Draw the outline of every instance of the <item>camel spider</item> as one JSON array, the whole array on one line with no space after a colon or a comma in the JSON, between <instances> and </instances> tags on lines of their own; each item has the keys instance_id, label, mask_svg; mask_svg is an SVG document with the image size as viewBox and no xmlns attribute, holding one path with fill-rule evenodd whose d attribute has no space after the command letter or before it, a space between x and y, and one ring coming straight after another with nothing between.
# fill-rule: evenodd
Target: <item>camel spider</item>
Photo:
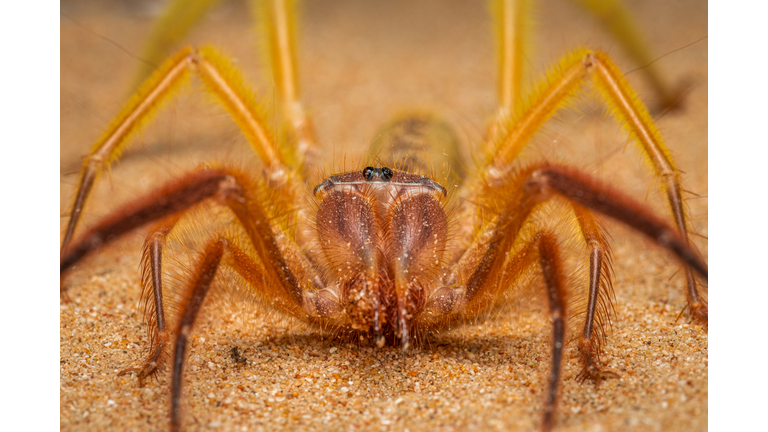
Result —
<instances>
[{"instance_id":1,"label":"camel spider","mask_svg":"<svg viewBox=\"0 0 768 432\"><path fill-rule=\"evenodd\" d=\"M458 195L454 195L453 199L452 197L453 203L457 206L451 211L453 211L452 215L455 219L459 213L460 214L461 210L459 207L460 198L458 198ZM388 165L393 168L387 161L386 163L372 164L373 168L381 169L384 165ZM364 165L359 168L353 171L354 172L362 174L363 172ZM313 187L320 183L320 181L316 181L309 187ZM538 400L543 400L539 393L534 397L540 399ZM453 234L454 238L458 238L458 234ZM383 159L387 157L385 152L385 155L381 158ZM446 261L450 259L444 258ZM546 364L547 362L545 359L544 363ZM77 236L74 240L77 241ZM440 181L438 178L438 184ZM306 194L307 197L310 194ZM621 288L617 288L617 290L619 289ZM389 341L392 342L392 340Z\"/></svg>"}]
</instances>

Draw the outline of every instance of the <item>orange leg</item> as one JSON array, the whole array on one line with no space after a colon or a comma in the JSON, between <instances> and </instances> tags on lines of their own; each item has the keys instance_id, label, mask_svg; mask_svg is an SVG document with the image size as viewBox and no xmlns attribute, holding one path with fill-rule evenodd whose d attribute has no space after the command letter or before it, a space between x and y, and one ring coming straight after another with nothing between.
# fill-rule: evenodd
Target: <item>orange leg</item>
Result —
<instances>
[{"instance_id":1,"label":"orange leg","mask_svg":"<svg viewBox=\"0 0 768 432\"><path fill-rule=\"evenodd\" d=\"M178 322L174 329L173 360L171 395L171 431L181 430L181 408L183 372L186 361L186 349L193 330L194 322L200 311L206 297L209 293L218 270L223 265L231 267L247 281L252 287L262 291L262 295L268 295L268 291L263 282L266 275L265 269L242 250L224 236L216 235L206 246L192 278L182 292L183 301L174 308L179 310ZM280 306L280 298L272 299L271 305Z\"/></svg>"},{"instance_id":2,"label":"orange leg","mask_svg":"<svg viewBox=\"0 0 768 432\"><path fill-rule=\"evenodd\" d=\"M291 124L297 140L296 154L300 157L298 163L302 168L305 175L308 167L316 165L319 151L313 125L300 100L300 95L296 56L296 1L290 0L254 1L253 6L254 10L261 8L261 21L265 28L271 69L280 97L284 114Z\"/></svg>"},{"instance_id":3,"label":"orange leg","mask_svg":"<svg viewBox=\"0 0 768 432\"><path fill-rule=\"evenodd\" d=\"M138 373L139 386L143 387L144 379L153 375L159 370L163 368L166 345L169 341L169 334L167 328L163 292L162 267L163 249L165 245L166 238L183 214L179 212L159 221L150 231L144 243L141 266L142 270L142 301L145 317L150 338L150 353L148 357L140 367L131 367L120 371L118 375L134 372Z\"/></svg>"},{"instance_id":4,"label":"orange leg","mask_svg":"<svg viewBox=\"0 0 768 432\"><path fill-rule=\"evenodd\" d=\"M60 263L60 275L64 275L65 271L95 250L113 241L136 228L185 210L191 206L218 193L222 183L228 175L224 170L200 170L168 184L153 193L124 206L105 218L81 236L77 242L63 251Z\"/></svg>"},{"instance_id":5,"label":"orange leg","mask_svg":"<svg viewBox=\"0 0 768 432\"><path fill-rule=\"evenodd\" d=\"M90 253L126 233L149 222L162 219L186 210L205 199L214 198L234 213L256 253L264 263L266 278L264 285L272 289L270 295L280 307L296 316L300 315L305 291L318 289L321 279L297 245L285 236L275 220L267 214L264 203L270 202L271 192L266 186L253 183L245 174L229 169L204 169L189 174L160 188L155 192L126 205L107 217L83 235L80 240L67 250L60 263L62 279L66 270Z\"/></svg>"},{"instance_id":6,"label":"orange leg","mask_svg":"<svg viewBox=\"0 0 768 432\"><path fill-rule=\"evenodd\" d=\"M527 188L536 189L544 199L556 194L621 222L643 234L660 246L674 253L686 266L689 271L697 273L706 280L709 268L696 251L691 248L686 238L678 233L661 219L650 212L647 208L606 185L601 184L575 169L563 166L549 165L541 168L532 173L526 185Z\"/></svg>"},{"instance_id":7,"label":"orange leg","mask_svg":"<svg viewBox=\"0 0 768 432\"><path fill-rule=\"evenodd\" d=\"M491 208L498 216L481 231L474 242L455 265L447 279L450 284L464 286L468 310L476 312L487 306L490 301L498 297L498 293L489 290L502 290L510 286L511 282L502 277L506 261L505 253L513 248L516 241L525 235L523 228L530 215L541 203L558 195L575 204L618 221L645 235L657 244L675 254L682 263L706 280L708 272L707 265L676 230L644 206L614 189L595 180L573 168L541 162L509 175L505 180L506 189L491 191L499 196L488 197L489 203L501 203L501 207ZM590 235L590 230L585 230L585 236ZM489 281L499 281L489 285Z\"/></svg>"},{"instance_id":8,"label":"orange leg","mask_svg":"<svg viewBox=\"0 0 768 432\"><path fill-rule=\"evenodd\" d=\"M506 266L505 273L513 274L516 279L529 268L538 263L544 279L550 316L552 320L552 352L550 376L548 385L545 391L545 401L542 425L542 430L547 431L551 430L554 424L554 418L557 411L558 391L562 369L562 358L566 340L566 327L568 318L567 303L568 296L566 287L567 279L563 273L562 255L559 250L558 241L552 233L546 231L542 231L535 234L532 240L520 249Z\"/></svg>"},{"instance_id":9,"label":"orange leg","mask_svg":"<svg viewBox=\"0 0 768 432\"><path fill-rule=\"evenodd\" d=\"M604 289L599 288L607 246L600 245L604 240L591 212L602 214L633 228L676 255L685 265L706 280L708 273L707 265L676 230L641 204L573 168L543 163L524 169L505 179L507 200L491 200L504 205L494 210L499 216L478 235L477 239L454 267L447 282L452 288L438 290L428 301L427 310L452 316L454 320L473 316L504 297L502 292L512 288L523 273L532 263L528 254L533 246L538 247L548 294L549 305L555 328L552 374L548 390L542 430L551 430L556 402L561 360L566 312L563 302L566 296L562 283L561 267L557 244L553 236L538 232L523 246L515 246L531 234L525 223L540 204L556 196L566 199L574 207L587 243L597 243L591 250L590 263L591 277L587 319L580 344L584 363L580 377L598 380L614 375L599 370L599 347L593 344L593 323L607 322L604 306L601 312L596 306Z\"/></svg>"},{"instance_id":10,"label":"orange leg","mask_svg":"<svg viewBox=\"0 0 768 432\"><path fill-rule=\"evenodd\" d=\"M436 290L428 300L425 308L417 318L418 324L428 326L434 323L435 317L445 317L449 320L461 321L476 315L482 308L477 305L487 305L503 298L502 291L515 285L522 275L538 263L544 278L549 310L553 325L552 354L550 376L546 392L542 430L550 430L554 424L561 371L563 350L565 345L566 326L568 317L566 279L563 273L563 264L557 240L551 232L539 231L529 240L518 248L508 259L504 258L503 269L495 273L498 278L478 280L489 274L483 264L494 266L493 252L481 263L473 276L478 283L472 289L470 285L446 287ZM498 251L492 243L488 251Z\"/></svg>"},{"instance_id":11,"label":"orange leg","mask_svg":"<svg viewBox=\"0 0 768 432\"><path fill-rule=\"evenodd\" d=\"M251 8L258 25L259 48L264 48L265 52L263 58L269 64L283 114L292 127L297 143L296 147L297 165L305 169L314 165L318 154L317 141L312 123L301 102L296 55L297 9L295 0L251 0ZM148 41L142 58L147 59L150 64L160 64L175 47L204 17L218 0L170 0L162 15L157 21ZM145 67L140 73L141 82L150 74Z\"/></svg>"},{"instance_id":12,"label":"orange leg","mask_svg":"<svg viewBox=\"0 0 768 432\"><path fill-rule=\"evenodd\" d=\"M609 322L609 313L613 307L612 264L611 249L605 237L604 232L594 213L578 204L571 202L571 206L575 214L585 244L589 253L589 271L588 294L584 311L585 315L585 322L579 338L579 349L581 354L582 370L579 376L580 380L592 379L597 383L604 378L615 378L619 376L614 373L601 370L600 356L602 349L602 344L605 339L605 327Z\"/></svg>"},{"instance_id":13,"label":"orange leg","mask_svg":"<svg viewBox=\"0 0 768 432\"><path fill-rule=\"evenodd\" d=\"M168 343L173 341L172 430L178 430L180 415L181 379L187 342L195 319L214 279L218 266L223 263L235 270L245 281L255 295L268 299L271 306L297 317L310 318L305 303L314 301L315 310L322 304L324 313L331 315L338 311L338 304L325 302L317 292L322 286L309 286L307 281L322 282L296 245L276 234L279 230L265 210L263 193L269 194L240 173L230 169L204 169L189 174L160 188L156 192L126 205L87 232L64 255L61 265L62 280L69 268L91 253L128 232L149 222L160 220L151 231L145 243L143 261L143 303L152 343L148 357L140 367L126 369L120 373L138 372L140 386L146 377L154 375L166 360ZM226 236L218 234L206 247L202 260L192 277L168 306L164 295L162 261L162 251L167 237L184 213L201 202L212 199L230 209L239 222L245 234L243 248ZM254 251L242 249L255 249L259 262L251 258Z\"/></svg>"},{"instance_id":14,"label":"orange leg","mask_svg":"<svg viewBox=\"0 0 768 432\"><path fill-rule=\"evenodd\" d=\"M562 272L562 261L557 242L554 236L541 232L536 238L539 255L539 261L546 285L549 308L553 323L553 341L552 368L550 372L550 381L546 393L542 430L550 431L554 424L554 416L556 412L558 387L559 386L563 351L565 344L566 320L566 299L565 278Z\"/></svg>"},{"instance_id":15,"label":"orange leg","mask_svg":"<svg viewBox=\"0 0 768 432\"><path fill-rule=\"evenodd\" d=\"M654 63L656 59L648 47L640 29L634 21L631 13L621 0L571 0L594 15L603 27L622 45L625 52L640 69L645 76L660 100L659 107L672 109L678 107L681 101L681 94L669 84Z\"/></svg>"},{"instance_id":16,"label":"orange leg","mask_svg":"<svg viewBox=\"0 0 768 432\"><path fill-rule=\"evenodd\" d=\"M189 290L189 297L183 306L179 322L175 332L176 338L174 345L171 404L171 432L180 431L180 414L181 388L187 343L191 334L192 327L216 273L223 256L226 239L218 239L213 241L206 247L202 261L199 265L191 286Z\"/></svg>"}]
</instances>

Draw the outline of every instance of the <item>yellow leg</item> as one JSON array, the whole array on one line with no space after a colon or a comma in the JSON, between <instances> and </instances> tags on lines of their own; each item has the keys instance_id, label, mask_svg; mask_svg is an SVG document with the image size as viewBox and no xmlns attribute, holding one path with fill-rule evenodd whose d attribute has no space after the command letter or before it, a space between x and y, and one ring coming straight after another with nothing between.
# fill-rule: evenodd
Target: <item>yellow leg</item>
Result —
<instances>
[{"instance_id":1,"label":"yellow leg","mask_svg":"<svg viewBox=\"0 0 768 432\"><path fill-rule=\"evenodd\" d=\"M133 88L137 87L148 78L159 65L182 44L183 39L207 14L220 0L170 0L167 4L159 18L157 19L141 56L144 61L137 72L136 79Z\"/></svg>"},{"instance_id":2,"label":"yellow leg","mask_svg":"<svg viewBox=\"0 0 768 432\"><path fill-rule=\"evenodd\" d=\"M627 55L640 67L642 72L647 78L660 99L660 105L665 108L673 108L680 103L680 94L673 90L662 77L658 69L654 64L655 59L647 45L641 31L633 19L631 13L621 0L572 0L597 18L601 24L622 46Z\"/></svg>"},{"instance_id":3,"label":"yellow leg","mask_svg":"<svg viewBox=\"0 0 768 432\"><path fill-rule=\"evenodd\" d=\"M494 17L494 30L497 42L498 72L497 94L499 105L498 120L508 119L522 95L522 91L524 74L525 56L530 38L531 16L529 2L525 0L497 0L492 3L492 13Z\"/></svg>"},{"instance_id":4,"label":"yellow leg","mask_svg":"<svg viewBox=\"0 0 768 432\"><path fill-rule=\"evenodd\" d=\"M297 142L297 155L301 156L300 165L309 166L315 163L318 155L317 142L313 126L300 101L296 55L296 23L297 19L296 0L283 0L263 1L253 0L252 9L257 12L257 17L263 28L270 67L282 104L284 116L292 126Z\"/></svg>"},{"instance_id":5,"label":"yellow leg","mask_svg":"<svg viewBox=\"0 0 768 432\"><path fill-rule=\"evenodd\" d=\"M273 0L267 1L253 0L251 6L259 26L257 33L263 39L264 58L269 66L276 87L284 117L291 125L297 142L296 155L300 158L299 166L314 164L318 155L317 142L313 126L300 101L296 55L296 27L297 15L296 0ZM155 26L144 51L143 57L150 65L159 64L183 38L208 12L219 0L174 0L169 2ZM140 80L144 79L152 72L147 66L139 71Z\"/></svg>"},{"instance_id":6,"label":"yellow leg","mask_svg":"<svg viewBox=\"0 0 768 432\"><path fill-rule=\"evenodd\" d=\"M488 142L496 142L514 112L518 112L524 96L524 88L526 53L530 51L530 43L533 24L533 13L529 0L494 0L491 4L491 9L494 20L494 30L497 49L497 95L499 106L494 120L491 124L488 138ZM654 58L640 30L626 6L619 0L570 0L594 16L601 24L616 40L641 69L659 98L662 107L674 107L680 103L679 96L662 77L654 64Z\"/></svg>"},{"instance_id":7,"label":"yellow leg","mask_svg":"<svg viewBox=\"0 0 768 432\"><path fill-rule=\"evenodd\" d=\"M207 47L199 50L184 48L166 61L141 87L111 123L85 160L70 218L61 249L62 257L71 240L88 196L99 174L109 163L118 159L122 151L130 142L129 138L135 132L188 80L190 72L195 72L205 84L206 89L214 95L230 114L267 168L271 185L285 187L288 197L293 198L302 185L296 173L295 157L275 140L275 135L267 125L266 117L261 111L252 92L247 88L237 70L213 48Z\"/></svg>"}]
</instances>

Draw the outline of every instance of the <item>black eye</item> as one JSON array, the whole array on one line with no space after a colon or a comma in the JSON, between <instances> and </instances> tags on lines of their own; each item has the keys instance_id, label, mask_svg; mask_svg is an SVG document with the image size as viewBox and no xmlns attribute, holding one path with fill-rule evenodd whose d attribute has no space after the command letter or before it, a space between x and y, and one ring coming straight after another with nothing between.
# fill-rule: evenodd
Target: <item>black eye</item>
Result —
<instances>
[{"instance_id":1,"label":"black eye","mask_svg":"<svg viewBox=\"0 0 768 432\"><path fill-rule=\"evenodd\" d=\"M384 168L381 168L381 176L382 180L387 181L388 181L392 178L393 174L392 170L386 167L382 167Z\"/></svg>"},{"instance_id":2,"label":"black eye","mask_svg":"<svg viewBox=\"0 0 768 432\"><path fill-rule=\"evenodd\" d=\"M362 173L366 181L370 181L374 178L375 169L371 167L367 167L363 169Z\"/></svg>"}]
</instances>

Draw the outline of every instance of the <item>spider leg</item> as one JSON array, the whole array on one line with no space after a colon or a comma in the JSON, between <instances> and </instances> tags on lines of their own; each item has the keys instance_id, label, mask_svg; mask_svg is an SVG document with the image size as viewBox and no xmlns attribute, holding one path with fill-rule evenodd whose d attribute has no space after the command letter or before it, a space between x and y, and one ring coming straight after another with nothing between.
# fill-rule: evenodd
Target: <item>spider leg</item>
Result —
<instances>
[{"instance_id":1,"label":"spider leg","mask_svg":"<svg viewBox=\"0 0 768 432\"><path fill-rule=\"evenodd\" d=\"M529 0L495 0L491 4L497 51L497 97L499 106L489 134L489 141L495 142L501 133L507 129L507 124L515 111L523 105L523 86L525 77L526 53L529 48L531 30L534 26L532 8ZM679 96L661 76L654 64L654 58L641 31L626 6L619 0L572 0L596 18L619 43L636 64L640 66L660 99L662 107L675 107L680 103Z\"/></svg>"},{"instance_id":2,"label":"spider leg","mask_svg":"<svg viewBox=\"0 0 768 432\"><path fill-rule=\"evenodd\" d=\"M213 94L230 114L266 166L268 178L273 186L283 188L289 200L296 202L296 196L303 186L294 169L296 165L286 150L278 145L265 120L266 116L259 109L254 96L244 83L237 69L211 46L197 50L189 48L182 49L164 63L141 87L112 122L85 159L67 228L62 242L61 257L66 254L87 199L101 171L111 162L117 160L130 141L129 137L148 121L161 105L169 99L189 78L190 71L196 73L204 83L207 90Z\"/></svg>"},{"instance_id":3,"label":"spider leg","mask_svg":"<svg viewBox=\"0 0 768 432\"><path fill-rule=\"evenodd\" d=\"M438 289L431 300L437 302L435 316L441 316L447 313L446 304L452 304L448 309L464 307L464 312L473 315L494 302L507 290L516 284L520 276L513 272L508 274L510 268L516 268L513 260L494 270L494 262L498 252L513 248L515 243L504 243L503 238L515 239L528 238L530 234L524 225L540 202L532 191L526 191L528 179L540 168L547 165L534 165L508 178L509 185L497 192L501 198L489 200L489 202L519 203L518 207L509 207L505 214L514 215L514 219L504 222L498 218L484 229L454 267L448 280L449 284L465 284L465 288L457 292L451 288ZM599 379L615 376L610 372L601 370L599 359L605 334L605 326L610 324L610 313L613 296L611 258L611 250L594 212L574 202L569 202L575 214L581 236L588 251L589 268L586 299L578 298L575 316L584 316L584 323L579 339L582 367L581 379ZM493 209L497 213L504 213L505 209ZM492 286L488 286L489 280L497 280ZM500 229L504 232L504 237L497 234Z\"/></svg>"},{"instance_id":4,"label":"spider leg","mask_svg":"<svg viewBox=\"0 0 768 432\"><path fill-rule=\"evenodd\" d=\"M502 282L492 284L497 287L490 291L487 285L490 281L496 281L502 273L506 260L505 253L513 248L527 219L537 206L557 195L597 213L603 214L628 226L645 235L661 247L670 251L686 266L706 280L708 273L707 265L698 254L678 232L644 206L614 189L595 180L573 168L545 163L540 163L507 175L503 181L504 187L487 191L496 195L488 198L489 205L496 203L501 207L487 209L498 215L484 227L457 263L453 265L446 280L447 285L463 287L451 301L467 313L474 314L485 308L496 299L506 284Z\"/></svg>"},{"instance_id":5,"label":"spider leg","mask_svg":"<svg viewBox=\"0 0 768 432\"><path fill-rule=\"evenodd\" d=\"M427 301L425 311L448 320L469 318L501 300L505 291L511 289L531 262L527 254L531 247L537 246L548 292L549 305L555 324L552 380L548 389L543 430L549 430L552 426L563 343L560 334L564 332L564 323L559 323L558 319L565 320L565 292L562 286L561 264L554 236L538 232L532 241L516 249L516 245L528 235L524 229L527 220L540 204L556 196L563 198L572 204L588 244L605 242L591 212L596 212L621 222L644 234L660 246L674 253L683 263L706 279L708 272L707 265L674 228L652 213L640 203L572 168L544 163L540 163L507 175L503 180L503 187L494 192L507 199L488 199L492 203L501 203L499 208L492 209L498 216L481 231L462 257L452 268L445 287L438 288ZM589 364L596 361L599 347L593 346L592 324L588 315L581 343L584 366L582 374L598 380L612 375ZM593 316L600 293L600 282L603 266L599 261L605 258L606 248L593 247L591 257L591 276L588 312ZM518 250L510 257L509 251Z\"/></svg>"},{"instance_id":6,"label":"spider leg","mask_svg":"<svg viewBox=\"0 0 768 432\"><path fill-rule=\"evenodd\" d=\"M494 24L494 31L497 49L497 97L499 106L494 121L490 124L489 137L489 142L495 142L506 129L510 118L515 108L519 103L523 94L522 88L525 74L526 54L530 38L532 23L532 14L529 0L498 0L491 3L491 8Z\"/></svg>"},{"instance_id":7,"label":"spider leg","mask_svg":"<svg viewBox=\"0 0 768 432\"><path fill-rule=\"evenodd\" d=\"M480 309L477 304L486 304L497 302L504 290L514 286L524 273L528 271L538 263L544 278L549 310L553 325L552 360L549 383L546 389L546 395L542 425L542 430L547 431L552 429L557 404L567 320L567 301L566 278L563 273L563 263L555 235L547 231L539 231L523 245L519 247L511 257L502 259L504 263L496 274L498 278L486 279L470 293L462 287L444 287L435 292L428 301L425 310L418 318L419 323L428 325L438 317L458 318L474 316Z\"/></svg>"},{"instance_id":8,"label":"spider leg","mask_svg":"<svg viewBox=\"0 0 768 432\"><path fill-rule=\"evenodd\" d=\"M162 64L169 54L178 48L182 40L206 15L220 0L172 0L167 2L156 20L142 52L140 58L144 60L136 72L136 79L132 88L136 87L147 79L153 72L158 64Z\"/></svg>"},{"instance_id":9,"label":"spider leg","mask_svg":"<svg viewBox=\"0 0 768 432\"><path fill-rule=\"evenodd\" d=\"M610 324L609 315L609 309L613 309L612 265L611 250L599 222L593 212L574 202L570 202L571 206L575 214L583 240L589 251L589 275L588 290L583 329L579 338L579 349L581 354L582 368L579 378L582 382L587 379L591 379L598 383L604 378L614 378L619 377L615 373L601 370L600 355L605 335L605 325Z\"/></svg>"},{"instance_id":10,"label":"spider leg","mask_svg":"<svg viewBox=\"0 0 768 432\"><path fill-rule=\"evenodd\" d=\"M178 212L158 222L150 231L145 241L142 256L142 285L143 289L142 298L144 313L150 338L150 354L140 367L132 367L121 370L118 375L134 372L138 374L139 386L143 387L144 379L153 375L162 367L164 360L163 356L169 337L167 329L164 303L163 298L162 261L163 249L166 238L181 217L183 212ZM152 291L148 291L151 285Z\"/></svg>"},{"instance_id":11,"label":"spider leg","mask_svg":"<svg viewBox=\"0 0 768 432\"><path fill-rule=\"evenodd\" d=\"M297 140L296 156L300 159L297 164L304 169L315 164L318 153L318 147L313 125L300 100L296 54L296 30L297 12L296 1L276 0L263 1L251 0L250 6L258 27L259 44L267 52L262 56L269 64L284 118L291 124ZM173 0L168 2L161 16L157 21L148 40L142 57L150 64L160 64L186 34L201 21L210 10L219 0ZM141 82L152 72L145 66L138 72Z\"/></svg>"},{"instance_id":12,"label":"spider leg","mask_svg":"<svg viewBox=\"0 0 768 432\"><path fill-rule=\"evenodd\" d=\"M180 414L181 388L187 343L191 334L192 327L222 259L227 240L222 237L209 243L205 250L203 258L198 268L189 290L189 299L183 306L176 331L176 339L174 344L171 398L171 431L180 431Z\"/></svg>"},{"instance_id":13,"label":"spider leg","mask_svg":"<svg viewBox=\"0 0 768 432\"><path fill-rule=\"evenodd\" d=\"M473 195L490 193L491 189L500 187L513 165L514 161L533 136L552 115L574 98L577 91L591 76L604 100L619 123L628 129L631 136L636 139L654 169L655 175L659 177L670 208L675 225L684 242L689 245L688 220L685 211L680 174L673 161L671 155L647 110L623 76L607 55L599 51L578 50L562 58L560 62L536 88L525 105L518 107L505 136L497 141L487 166L480 171L473 180L474 187L468 188L468 193ZM695 320L707 324L707 305L698 292L696 280L691 269L685 268L688 302ZM466 205L463 210L471 217L474 210Z\"/></svg>"},{"instance_id":14,"label":"spider leg","mask_svg":"<svg viewBox=\"0 0 768 432\"><path fill-rule=\"evenodd\" d=\"M186 358L186 349L193 330L194 323L210 290L218 270L223 265L231 267L249 283L253 286L261 288L266 297L267 289L265 282L267 270L223 235L216 235L206 246L193 277L189 281L182 295L183 299L178 308L180 312L174 333L175 337L173 348L171 396L171 431L177 431L181 429L181 404L183 371ZM272 305L280 308L285 308L278 297ZM295 304L294 307L301 307L301 304Z\"/></svg>"},{"instance_id":15,"label":"spider leg","mask_svg":"<svg viewBox=\"0 0 768 432\"><path fill-rule=\"evenodd\" d=\"M668 82L664 79L655 64L656 59L652 53L639 27L633 18L631 12L621 0L572 0L572 2L580 6L593 15L600 23L622 46L627 55L632 59L646 77L660 100L660 108L677 108L681 102L681 96L678 90L672 88Z\"/></svg>"},{"instance_id":16,"label":"spider leg","mask_svg":"<svg viewBox=\"0 0 768 432\"><path fill-rule=\"evenodd\" d=\"M296 57L296 33L297 9L295 0L281 0L263 1L251 0L252 6L255 15L260 18L266 34L266 46L269 53L270 64L277 88L279 92L284 114L291 124L296 135L297 143L296 154L300 159L299 164L304 170L304 175L308 166L314 166L317 162L319 150L313 125L301 102Z\"/></svg>"},{"instance_id":17,"label":"spider leg","mask_svg":"<svg viewBox=\"0 0 768 432\"><path fill-rule=\"evenodd\" d=\"M322 280L306 257L297 246L268 215L264 203L270 201L270 192L268 186L256 184L244 174L232 169L201 169L161 187L155 192L126 205L107 217L83 235L63 256L60 265L62 279L69 268L87 255L124 234L142 225L181 212L206 199L213 198L230 209L239 222L266 269L265 285L276 288L272 294L282 306L303 305L304 294L322 287ZM295 314L299 314L299 306L295 307Z\"/></svg>"},{"instance_id":18,"label":"spider leg","mask_svg":"<svg viewBox=\"0 0 768 432\"><path fill-rule=\"evenodd\" d=\"M708 266L690 245L687 240L660 218L651 213L646 207L606 185L602 184L573 168L556 165L549 165L532 172L525 186L541 194L542 199L547 199L555 194L623 223L641 233L659 245L675 254L691 272L696 272L706 281L708 276Z\"/></svg>"},{"instance_id":19,"label":"spider leg","mask_svg":"<svg viewBox=\"0 0 768 432\"><path fill-rule=\"evenodd\" d=\"M222 183L226 177L226 172L222 170L202 170L192 173L174 182L169 183L146 196L124 206L103 219L96 225L83 234L72 246L63 251L60 263L60 273L63 277L67 270L87 255L100 247L113 241L136 228L151 222L185 210L191 206L218 193Z\"/></svg>"},{"instance_id":20,"label":"spider leg","mask_svg":"<svg viewBox=\"0 0 768 432\"><path fill-rule=\"evenodd\" d=\"M145 223L159 220L150 233L145 243L143 263L143 298L145 313L152 342L149 355L140 367L127 369L119 373L138 372L140 386L146 377L153 375L165 361L168 342L174 340L171 412L171 430L179 430L181 385L186 346L196 317L220 265L225 264L239 274L259 297L272 307L299 318L316 323L331 322L342 313L341 304L323 288L321 280L297 246L280 233L280 229L269 217L264 205L265 197L259 194L268 188L256 185L241 173L231 169L203 169L189 174L160 188L154 193L126 205L84 234L65 255L61 264L62 280L69 267L97 249ZM197 204L210 199L231 210L244 231L248 249L255 249L258 261L226 235L217 235L206 245L204 254L192 277L175 297L169 309L180 311L169 317L163 294L162 252L167 237L184 213Z\"/></svg>"},{"instance_id":21,"label":"spider leg","mask_svg":"<svg viewBox=\"0 0 768 432\"><path fill-rule=\"evenodd\" d=\"M562 264L556 238L549 234L541 233L537 236L540 264L546 285L550 313L553 323L553 343L552 366L549 385L547 390L544 411L544 419L542 425L542 430L551 430L554 423L554 416L556 411L557 395L562 363L562 357L565 341L566 310L565 305L567 296L564 284L566 279L562 273Z\"/></svg>"}]
</instances>

